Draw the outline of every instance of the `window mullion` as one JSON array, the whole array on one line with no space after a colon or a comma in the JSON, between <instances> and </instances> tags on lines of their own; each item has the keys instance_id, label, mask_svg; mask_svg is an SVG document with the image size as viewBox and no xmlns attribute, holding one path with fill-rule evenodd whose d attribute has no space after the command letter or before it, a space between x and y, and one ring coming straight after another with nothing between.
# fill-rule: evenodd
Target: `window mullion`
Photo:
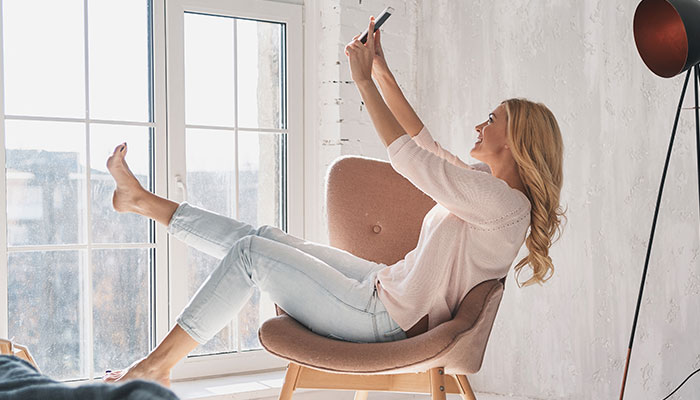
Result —
<instances>
[{"instance_id":1,"label":"window mullion","mask_svg":"<svg viewBox=\"0 0 700 400\"><path fill-rule=\"evenodd\" d=\"M246 132L269 133L288 133L287 129L260 128L250 128L234 126L235 127L225 126L206 125L196 124L186 124L184 128L192 129L215 130L219 130L235 132Z\"/></svg>"},{"instance_id":2,"label":"window mullion","mask_svg":"<svg viewBox=\"0 0 700 400\"><path fill-rule=\"evenodd\" d=\"M85 348L84 361L87 365L88 380L92 380L94 376L94 362L93 364L94 343L92 287L93 272L92 257L92 234L91 223L92 219L91 188L91 180L90 129L90 122L85 122L86 139L85 143L86 147L86 180L85 184L86 196L86 205L85 210L87 214L85 221L86 237L87 247L85 275L83 278L84 285L83 308L84 312L83 319L83 326L85 330L85 335L83 343ZM86 120L89 121L90 117L89 60L89 27L88 0L84 0L84 42L85 112Z\"/></svg>"},{"instance_id":3,"label":"window mullion","mask_svg":"<svg viewBox=\"0 0 700 400\"><path fill-rule=\"evenodd\" d=\"M160 196L168 198L168 182L167 165L168 143L166 135L167 121L166 106L167 108L165 67L166 63L165 40L165 0L151 0L151 21L152 77L152 117L151 122L154 126L153 144L154 170L154 192ZM169 276L168 241L166 228L156 224L155 233L155 262L153 291L155 291L152 295L155 304L150 304L154 314L152 332L151 348L164 338L169 329Z\"/></svg>"},{"instance_id":4,"label":"window mullion","mask_svg":"<svg viewBox=\"0 0 700 400\"><path fill-rule=\"evenodd\" d=\"M45 245L23 246L11 246L7 248L7 253L27 252L36 251L45 252L56 251L84 250L88 249L88 244L59 244L57 245ZM93 242L89 248L93 250L111 250L134 249L147 249L154 248L157 246L152 243L101 243L95 244Z\"/></svg>"},{"instance_id":5,"label":"window mullion","mask_svg":"<svg viewBox=\"0 0 700 400\"><path fill-rule=\"evenodd\" d=\"M136 126L153 127L156 125L150 122L128 121L107 120L84 118L58 117L35 116L29 115L5 115L5 119L10 120L37 121L60 122L69 122L84 123L108 125L129 126Z\"/></svg>"},{"instance_id":6,"label":"window mullion","mask_svg":"<svg viewBox=\"0 0 700 400\"><path fill-rule=\"evenodd\" d=\"M240 220L240 208L239 201L240 197L239 186L240 177L239 168L239 154L238 107L239 98L238 93L238 67L237 24L238 20L234 18L233 21L233 68L234 114L234 180L235 178L233 199L235 205L234 214L234 218ZM238 314L233 320L229 322L229 328L233 341L231 344L233 349L237 352L241 352L240 339L238 333Z\"/></svg>"},{"instance_id":7,"label":"window mullion","mask_svg":"<svg viewBox=\"0 0 700 400\"><path fill-rule=\"evenodd\" d=\"M9 332L8 313L8 283L9 277L8 273L7 234L6 181L6 174L5 125L4 88L4 58L3 60L4 48L3 30L0 26L0 165L3 171L0 177L0 221L3 221L0 225L0 337L8 337ZM2 0L0 0L0 21L3 21L3 7Z\"/></svg>"}]
</instances>

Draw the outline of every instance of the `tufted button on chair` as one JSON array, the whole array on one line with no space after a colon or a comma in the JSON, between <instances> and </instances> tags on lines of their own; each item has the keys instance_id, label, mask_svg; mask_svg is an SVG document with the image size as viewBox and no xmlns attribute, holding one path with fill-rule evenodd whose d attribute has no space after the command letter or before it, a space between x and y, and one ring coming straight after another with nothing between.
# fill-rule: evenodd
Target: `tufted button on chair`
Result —
<instances>
[{"instance_id":1,"label":"tufted button on chair","mask_svg":"<svg viewBox=\"0 0 700 400\"><path fill-rule=\"evenodd\" d=\"M260 342L268 352L290 361L279 399L289 400L296 388L356 390L355 400L366 400L369 391L431 393L433 399L446 399L446 393L461 394L465 400L476 399L465 375L477 372L481 367L486 346L504 289L504 279L481 282L466 295L450 321L445 322L428 331L399 341L379 343L357 343L335 340L315 334L297 322L278 307L278 316L267 320L258 332ZM436 203L393 170L388 162L356 156L338 158L331 166L327 178L326 197L330 245L347 251L365 259L390 265L401 259L416 246L424 216Z\"/></svg>"}]
</instances>

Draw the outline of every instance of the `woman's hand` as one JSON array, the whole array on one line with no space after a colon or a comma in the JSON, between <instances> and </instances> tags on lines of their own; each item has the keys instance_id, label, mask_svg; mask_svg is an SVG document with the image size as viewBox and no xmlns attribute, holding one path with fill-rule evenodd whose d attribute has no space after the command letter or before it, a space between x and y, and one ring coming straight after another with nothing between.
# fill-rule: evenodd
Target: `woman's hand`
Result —
<instances>
[{"instance_id":1,"label":"woman's hand","mask_svg":"<svg viewBox=\"0 0 700 400\"><path fill-rule=\"evenodd\" d=\"M357 83L365 81L371 81L371 78L375 53L375 40L371 39L375 36L369 37L365 44L364 44L358 40L360 36L359 34L354 37L352 42L348 43L345 48L345 53L349 59L352 79ZM368 32L374 32L374 17L371 17Z\"/></svg>"}]
</instances>

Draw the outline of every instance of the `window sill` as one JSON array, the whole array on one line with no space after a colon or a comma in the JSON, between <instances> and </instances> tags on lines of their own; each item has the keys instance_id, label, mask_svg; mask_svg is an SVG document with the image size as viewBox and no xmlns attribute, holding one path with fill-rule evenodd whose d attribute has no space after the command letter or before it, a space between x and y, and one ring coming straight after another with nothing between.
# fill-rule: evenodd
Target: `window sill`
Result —
<instances>
[{"instance_id":1,"label":"window sill","mask_svg":"<svg viewBox=\"0 0 700 400\"><path fill-rule=\"evenodd\" d=\"M250 374L240 374L207 378L191 380L173 381L170 388L182 399L209 399L213 400L226 399L259 399L278 396L284 380L286 369Z\"/></svg>"}]
</instances>

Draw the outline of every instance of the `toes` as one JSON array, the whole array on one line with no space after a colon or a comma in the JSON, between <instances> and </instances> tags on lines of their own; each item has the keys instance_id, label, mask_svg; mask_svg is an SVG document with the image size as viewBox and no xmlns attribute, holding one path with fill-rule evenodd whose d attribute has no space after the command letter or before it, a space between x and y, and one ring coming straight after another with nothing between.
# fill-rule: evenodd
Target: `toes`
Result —
<instances>
[{"instance_id":1,"label":"toes","mask_svg":"<svg viewBox=\"0 0 700 400\"><path fill-rule=\"evenodd\" d=\"M110 382L116 381L121 375L123 371L115 371L107 370L104 375L102 379L103 381Z\"/></svg>"},{"instance_id":2,"label":"toes","mask_svg":"<svg viewBox=\"0 0 700 400\"><path fill-rule=\"evenodd\" d=\"M113 155L125 155L126 153L126 142L124 142L115 147L114 152L113 150Z\"/></svg>"}]
</instances>

